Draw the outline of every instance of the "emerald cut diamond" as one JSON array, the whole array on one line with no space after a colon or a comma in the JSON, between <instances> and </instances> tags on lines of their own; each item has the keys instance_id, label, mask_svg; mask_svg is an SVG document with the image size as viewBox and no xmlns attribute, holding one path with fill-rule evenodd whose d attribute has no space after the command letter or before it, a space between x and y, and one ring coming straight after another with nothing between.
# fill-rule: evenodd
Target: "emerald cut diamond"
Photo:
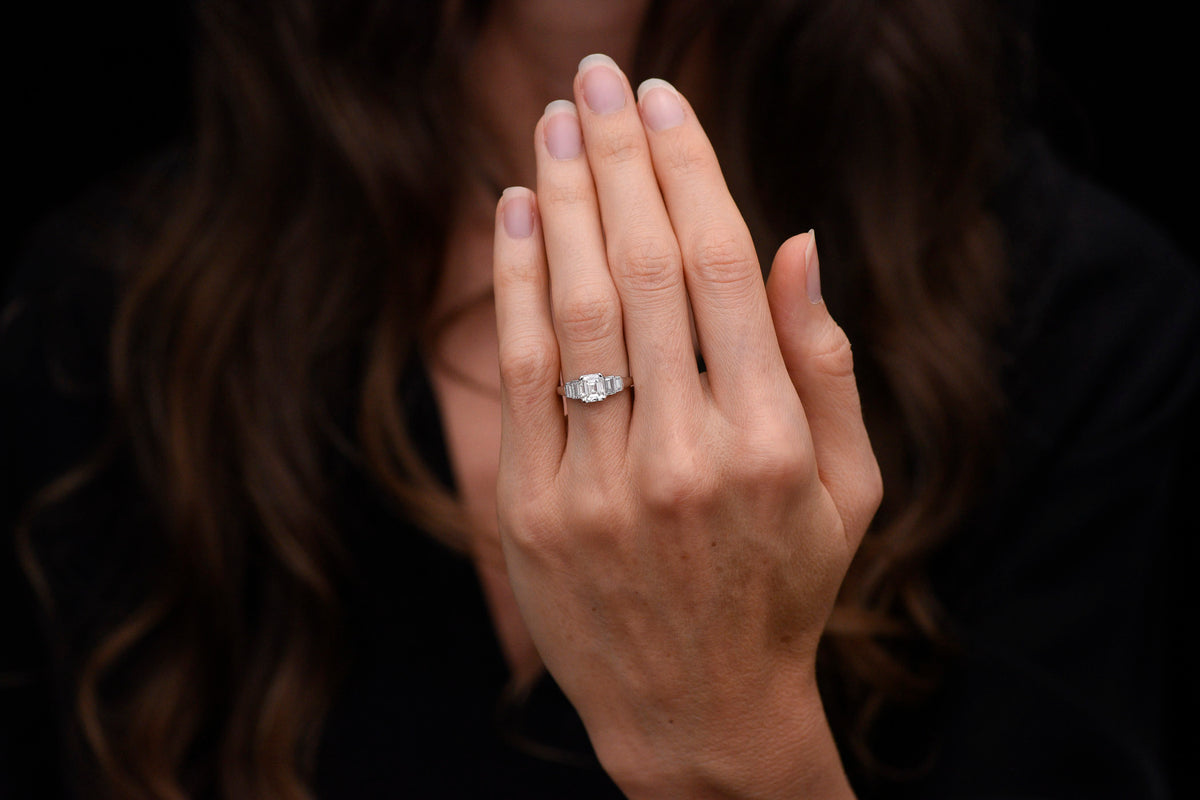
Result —
<instances>
[{"instance_id":1,"label":"emerald cut diamond","mask_svg":"<svg viewBox=\"0 0 1200 800\"><path fill-rule=\"evenodd\" d=\"M577 379L568 381L558 388L558 393L569 399L579 400L586 403L597 402L633 386L632 380L618 375L605 376L599 373L582 375Z\"/></svg>"},{"instance_id":2,"label":"emerald cut diamond","mask_svg":"<svg viewBox=\"0 0 1200 800\"><path fill-rule=\"evenodd\" d=\"M582 375L579 379L579 390L580 394L579 399L586 403L597 402L606 398L609 393L604 376L598 372L594 374Z\"/></svg>"}]
</instances>

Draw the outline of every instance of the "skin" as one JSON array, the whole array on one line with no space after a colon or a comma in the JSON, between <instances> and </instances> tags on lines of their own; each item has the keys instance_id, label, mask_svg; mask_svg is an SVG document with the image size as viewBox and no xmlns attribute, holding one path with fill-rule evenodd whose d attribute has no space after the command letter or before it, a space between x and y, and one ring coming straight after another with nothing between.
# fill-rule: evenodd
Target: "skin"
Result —
<instances>
[{"instance_id":1,"label":"skin","mask_svg":"<svg viewBox=\"0 0 1200 800\"><path fill-rule=\"evenodd\" d=\"M489 187L479 186L459 212L443 266L439 294L431 317L436 318L465 304L473 309L442 333L431 377L442 414L447 445L465 510L477 534L474 545L476 566L504 654L518 683L534 680L544 667L519 613L507 575L497 526L496 481L500 443L496 321L493 307L470 302L488 292L492 284L492 248L495 195ZM605 52L622 61L630 60L647 0L498 0L467 65L469 101L490 136L484 156L495 176L504 176L507 182L533 186L536 182L536 163L530 135L549 99L570 96L578 59L590 52ZM461 373L469 375L476 386L495 386L495 392L481 392L463 383ZM439 362L453 364L458 375L437 367Z\"/></svg>"},{"instance_id":2,"label":"skin","mask_svg":"<svg viewBox=\"0 0 1200 800\"><path fill-rule=\"evenodd\" d=\"M533 190L510 188L495 209L492 259L497 337L481 341L468 335L479 321L448 337L466 364L482 363L494 341L501 381L498 464L479 454L496 436L495 416L473 417L450 379L433 375L468 510L481 524L477 560L502 643L518 676L547 667L580 713L603 765L630 798L852 797L816 691L816 645L851 558L881 498L880 476L859 409L849 345L816 293L817 257L811 233L794 237L781 247L765 286L748 231L725 185L716 157L689 103L669 86L653 85L638 99L615 63L591 58L569 88L575 104L554 104L533 127ZM566 377L595 371L634 376L637 387L596 404L569 403L567 416L554 388ZM477 264L479 243L464 237L449 256ZM709 371L696 373L690 315ZM493 521L486 521L488 482L494 488ZM617 92L599 103L605 79Z\"/></svg>"}]
</instances>

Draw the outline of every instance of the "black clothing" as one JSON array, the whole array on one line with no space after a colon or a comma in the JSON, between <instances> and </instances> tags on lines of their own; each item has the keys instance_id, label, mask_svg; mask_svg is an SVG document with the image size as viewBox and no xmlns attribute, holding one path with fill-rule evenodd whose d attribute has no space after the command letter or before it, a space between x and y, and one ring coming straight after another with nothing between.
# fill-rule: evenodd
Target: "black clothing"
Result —
<instances>
[{"instance_id":1,"label":"black clothing","mask_svg":"<svg viewBox=\"0 0 1200 800\"><path fill-rule=\"evenodd\" d=\"M996 204L1009 234L1014 315L1005 337L1009 407L998 477L958 536L935 561L934 579L966 648L934 703L884 729L883 753L906 751L914 740L939 755L931 771L910 782L893 783L852 774L862 796L939 798L1167 798L1165 720L1173 629L1181 623L1164 588L1173 553L1186 544L1171 515L1182 509L1180 475L1196 451L1191 417L1200 396L1200 283L1194 270L1143 220L1060 166L1035 139L1026 143ZM394 515L364 479L347 486L346 539L365 580L351 602L351 671L328 719L318 762L319 797L603 798L621 795L598 767L542 760L509 743L497 713L507 674L472 565ZM55 223L16 273L0 318L0 523L7 532L33 490L87 455L106 429L104 350L114 297L108 270L87 255L91 232L120 222L73 217ZM8 613L0 637L0 798L53 798L69 791L62 728L73 704L41 616L7 537L0 555L0 597ZM118 531L149 515L130 466L120 459L96 484L51 513L38 552L52 562L62 617L55 637L88 631L129 578L114 566L140 557L121 550ZM577 753L587 742L571 707L547 679L525 706L530 737ZM448 480L449 472L432 395L420 370L408 376L409 415L429 458Z\"/></svg>"}]
</instances>

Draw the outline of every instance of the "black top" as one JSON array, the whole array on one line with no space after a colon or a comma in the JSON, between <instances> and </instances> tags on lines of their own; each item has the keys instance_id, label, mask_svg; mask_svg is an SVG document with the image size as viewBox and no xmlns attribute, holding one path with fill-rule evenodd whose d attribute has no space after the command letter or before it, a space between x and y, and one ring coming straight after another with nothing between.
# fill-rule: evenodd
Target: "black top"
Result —
<instances>
[{"instance_id":1,"label":"black top","mask_svg":"<svg viewBox=\"0 0 1200 800\"><path fill-rule=\"evenodd\" d=\"M1009 410L998 477L962 530L936 561L934 578L965 646L934 702L884 729L883 752L931 748L938 760L917 779L893 782L854 775L861 796L943 798L1167 798L1169 762L1186 748L1166 740L1173 711L1187 705L1174 691L1190 676L1174 651L1186 623L1168 578L1182 574L1180 555L1195 552L1174 519L1182 505L1182 480L1194 474L1196 431L1190 420L1200 394L1200 282L1194 269L1142 219L1060 166L1035 139L1023 147L997 204L1009 235L1014 316L1005 337ZM364 480L350 484L344 530L364 579L351 607L351 671L329 717L318 761L319 797L603 798L621 795L594 762L549 760L512 741L514 727L567 753L586 752L586 739L574 711L548 679L538 687L517 724L501 712L506 670L472 566L395 516ZM87 455L106 427L104 348L114 300L108 268L87 255L91 232L114 224L94 214L117 206L102 199L86 216L68 215L51 224L15 274L0 318L0 523L7 532L33 490ZM0 556L0 598L7 612L0 634L0 798L70 796L64 727L72 700L47 643L50 639L7 535ZM110 565L126 562L118 532L147 512L130 464L118 461L91 489L51 513L38 547L53 568L63 636L82 636L125 583ZM431 461L448 477L436 408L423 374L408 380L409 415Z\"/></svg>"}]
</instances>

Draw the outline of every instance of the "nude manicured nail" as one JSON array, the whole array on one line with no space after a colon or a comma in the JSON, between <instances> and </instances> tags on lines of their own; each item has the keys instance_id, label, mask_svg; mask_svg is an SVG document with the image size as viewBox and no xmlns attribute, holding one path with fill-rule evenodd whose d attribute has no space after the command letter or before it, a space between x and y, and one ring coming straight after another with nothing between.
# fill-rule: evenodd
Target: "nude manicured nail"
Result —
<instances>
[{"instance_id":1,"label":"nude manicured nail","mask_svg":"<svg viewBox=\"0 0 1200 800\"><path fill-rule=\"evenodd\" d=\"M579 70L585 102L592 111L598 114L609 114L625 106L625 90L616 63L608 56L601 54L594 54L586 57L579 63Z\"/></svg>"},{"instance_id":2,"label":"nude manicured nail","mask_svg":"<svg viewBox=\"0 0 1200 800\"><path fill-rule=\"evenodd\" d=\"M809 234L810 238L805 253L806 285L806 293L811 304L819 304L822 300L819 269L819 259L816 248L815 239L815 229L810 229Z\"/></svg>"},{"instance_id":3,"label":"nude manicured nail","mask_svg":"<svg viewBox=\"0 0 1200 800\"><path fill-rule=\"evenodd\" d=\"M638 87L637 94L644 122L653 131L663 131L677 126L683 122L684 112L679 94L673 86L664 80L653 78L645 81Z\"/></svg>"},{"instance_id":4,"label":"nude manicured nail","mask_svg":"<svg viewBox=\"0 0 1200 800\"><path fill-rule=\"evenodd\" d=\"M533 207L529 190L522 187L510 187L505 189L502 195L502 208L501 213L503 226L508 236L514 239L521 239L529 237L532 233L534 225L533 214Z\"/></svg>"},{"instance_id":5,"label":"nude manicured nail","mask_svg":"<svg viewBox=\"0 0 1200 800\"><path fill-rule=\"evenodd\" d=\"M572 159L580 154L582 147L582 137L576 108L574 104L565 100L557 100L547 105L544 113L545 121L543 129L547 150L553 158L560 160Z\"/></svg>"}]
</instances>

